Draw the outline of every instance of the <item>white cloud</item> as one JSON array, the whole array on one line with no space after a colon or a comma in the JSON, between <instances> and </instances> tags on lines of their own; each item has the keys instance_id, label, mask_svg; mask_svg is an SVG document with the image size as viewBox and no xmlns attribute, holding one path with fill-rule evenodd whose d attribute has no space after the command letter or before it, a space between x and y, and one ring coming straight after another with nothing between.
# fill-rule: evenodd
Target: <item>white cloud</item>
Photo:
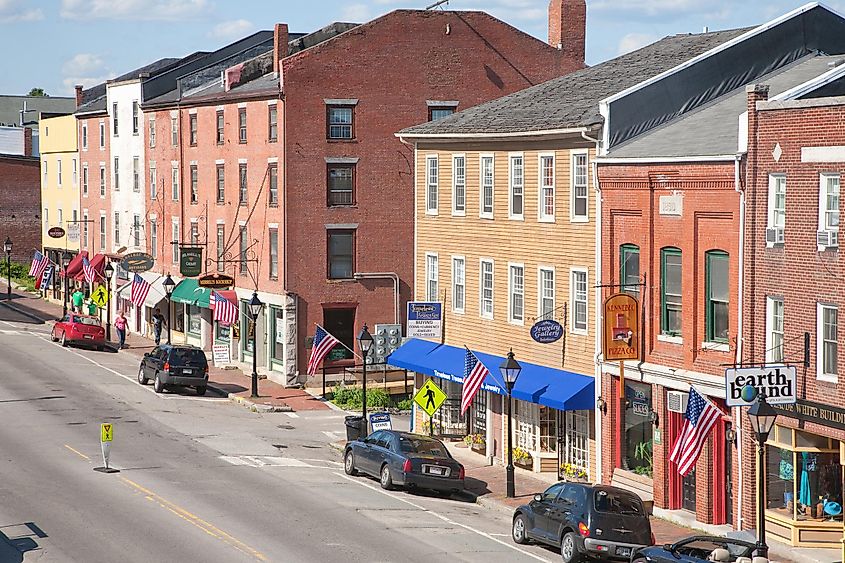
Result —
<instances>
[{"instance_id":1,"label":"white cloud","mask_svg":"<svg viewBox=\"0 0 845 563\"><path fill-rule=\"evenodd\" d=\"M108 79L113 77L114 73L107 67L104 61L99 55L88 53L79 53L64 62L62 66L63 84L65 92L69 94L73 92L75 85L80 84L87 88L103 82Z\"/></svg>"},{"instance_id":2,"label":"white cloud","mask_svg":"<svg viewBox=\"0 0 845 563\"><path fill-rule=\"evenodd\" d=\"M214 26L207 36L212 38L222 40L237 39L245 36L256 29L255 25L249 21L244 19L239 19L222 22Z\"/></svg>"},{"instance_id":3,"label":"white cloud","mask_svg":"<svg viewBox=\"0 0 845 563\"><path fill-rule=\"evenodd\" d=\"M0 23L7 23L27 21L34 21L41 20L45 17L43 11L39 8L34 9L27 7L27 2L24 0L0 0Z\"/></svg>"},{"instance_id":4,"label":"white cloud","mask_svg":"<svg viewBox=\"0 0 845 563\"><path fill-rule=\"evenodd\" d=\"M340 20L344 21L361 22L366 22L372 19L369 7L365 4L352 4L345 6L341 12Z\"/></svg>"},{"instance_id":5,"label":"white cloud","mask_svg":"<svg viewBox=\"0 0 845 563\"><path fill-rule=\"evenodd\" d=\"M207 12L209 7L209 0L121 0L117 2L110 0L62 0L60 15L64 18L71 19L167 20L176 21L191 17L197 17Z\"/></svg>"},{"instance_id":6,"label":"white cloud","mask_svg":"<svg viewBox=\"0 0 845 563\"><path fill-rule=\"evenodd\" d=\"M638 49L654 42L659 38L651 34L643 33L629 33L621 38L618 45L618 55L622 55Z\"/></svg>"}]
</instances>

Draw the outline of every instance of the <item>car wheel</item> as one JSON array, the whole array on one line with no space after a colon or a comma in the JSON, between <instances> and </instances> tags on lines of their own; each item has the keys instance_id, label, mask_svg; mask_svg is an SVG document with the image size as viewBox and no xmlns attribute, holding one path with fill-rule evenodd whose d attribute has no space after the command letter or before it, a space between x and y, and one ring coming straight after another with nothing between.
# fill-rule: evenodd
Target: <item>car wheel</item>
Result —
<instances>
[{"instance_id":1,"label":"car wheel","mask_svg":"<svg viewBox=\"0 0 845 563\"><path fill-rule=\"evenodd\" d=\"M51 342L57 342L58 340L55 335L55 329L52 330L50 336Z\"/></svg>"},{"instance_id":2,"label":"car wheel","mask_svg":"<svg viewBox=\"0 0 845 563\"><path fill-rule=\"evenodd\" d=\"M154 381L154 391L157 393L162 393L164 389L164 386L158 374L156 374Z\"/></svg>"},{"instance_id":3,"label":"car wheel","mask_svg":"<svg viewBox=\"0 0 845 563\"><path fill-rule=\"evenodd\" d=\"M61 342L60 342L62 347L67 347L66 333L64 332L63 331L61 338Z\"/></svg>"},{"instance_id":4,"label":"car wheel","mask_svg":"<svg viewBox=\"0 0 845 563\"><path fill-rule=\"evenodd\" d=\"M207 390L207 386L203 385L204 386L200 386L196 387L196 391L197 395L201 396L205 395Z\"/></svg>"},{"instance_id":5,"label":"car wheel","mask_svg":"<svg viewBox=\"0 0 845 563\"><path fill-rule=\"evenodd\" d=\"M515 543L524 545L528 543L528 538L526 534L526 520L524 514L519 514L513 519L512 533L512 537Z\"/></svg>"},{"instance_id":6,"label":"car wheel","mask_svg":"<svg viewBox=\"0 0 845 563\"><path fill-rule=\"evenodd\" d=\"M575 535L573 532L567 532L564 536L561 545L561 552L562 560L566 563L576 563L580 561L581 557L576 544Z\"/></svg>"},{"instance_id":7,"label":"car wheel","mask_svg":"<svg viewBox=\"0 0 845 563\"><path fill-rule=\"evenodd\" d=\"M344 460L344 470L346 474L352 476L356 476L358 473L354 465L354 457L351 450L346 453Z\"/></svg>"},{"instance_id":8,"label":"car wheel","mask_svg":"<svg viewBox=\"0 0 845 563\"><path fill-rule=\"evenodd\" d=\"M139 369L139 370L137 378L138 382L142 385L147 385L149 381L147 377L144 374L144 370L142 365Z\"/></svg>"},{"instance_id":9,"label":"car wheel","mask_svg":"<svg viewBox=\"0 0 845 563\"><path fill-rule=\"evenodd\" d=\"M390 471L389 466L385 464L381 469L380 480L380 484L382 488L386 490L390 490L393 488L393 484L392 477Z\"/></svg>"}]
</instances>

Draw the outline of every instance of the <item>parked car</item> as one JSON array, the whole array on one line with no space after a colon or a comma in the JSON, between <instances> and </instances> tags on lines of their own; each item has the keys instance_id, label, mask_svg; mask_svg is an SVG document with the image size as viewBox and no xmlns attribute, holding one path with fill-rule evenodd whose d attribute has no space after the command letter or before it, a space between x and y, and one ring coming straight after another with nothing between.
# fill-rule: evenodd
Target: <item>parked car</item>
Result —
<instances>
[{"instance_id":1,"label":"parked car","mask_svg":"<svg viewBox=\"0 0 845 563\"><path fill-rule=\"evenodd\" d=\"M725 563L734 562L746 557L750 561L755 547L753 543L735 539L713 536L700 535L683 539L675 543L649 547L639 549L633 552L631 560L636 563L648 562L669 563L695 563L713 561Z\"/></svg>"},{"instance_id":2,"label":"parked car","mask_svg":"<svg viewBox=\"0 0 845 563\"><path fill-rule=\"evenodd\" d=\"M203 349L188 345L161 345L156 347L150 352L145 354L141 361L138 374L138 382L145 386L151 378L154 383L154 390L158 393L163 392L165 386L180 386L195 387L197 395L203 395L207 392L208 374L208 363Z\"/></svg>"},{"instance_id":3,"label":"parked car","mask_svg":"<svg viewBox=\"0 0 845 563\"><path fill-rule=\"evenodd\" d=\"M105 331L98 318L93 316L70 313L55 323L51 332L51 340L54 342L60 341L62 346L66 346L69 344L84 345L103 350L105 345Z\"/></svg>"},{"instance_id":4,"label":"parked car","mask_svg":"<svg viewBox=\"0 0 845 563\"><path fill-rule=\"evenodd\" d=\"M513 516L512 537L516 543L523 544L533 541L560 548L563 561L569 563L580 561L586 558L609 560L628 561L634 551L654 543L649 518L640 498L631 492L616 487L565 482L559 482L548 488L545 492L535 495L531 502L516 509Z\"/></svg>"},{"instance_id":5,"label":"parked car","mask_svg":"<svg viewBox=\"0 0 845 563\"><path fill-rule=\"evenodd\" d=\"M344 468L347 475L362 473L379 478L381 486L385 489L401 486L412 488L428 489L449 494L460 492L464 489L465 470L463 466L454 459L441 441L426 436L397 431L381 430L372 433L364 439L354 440L347 444L344 454Z\"/></svg>"}]
</instances>

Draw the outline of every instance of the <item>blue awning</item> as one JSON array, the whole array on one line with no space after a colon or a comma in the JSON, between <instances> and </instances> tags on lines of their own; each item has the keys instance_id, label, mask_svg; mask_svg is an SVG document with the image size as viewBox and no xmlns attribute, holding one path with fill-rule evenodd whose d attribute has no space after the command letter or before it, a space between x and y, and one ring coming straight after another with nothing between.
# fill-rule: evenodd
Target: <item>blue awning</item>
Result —
<instances>
[{"instance_id":1,"label":"blue awning","mask_svg":"<svg viewBox=\"0 0 845 563\"><path fill-rule=\"evenodd\" d=\"M560 410L591 410L595 408L594 377L520 361L522 371L517 381L512 394L514 398L546 406ZM412 338L386 358L389 365L463 384L465 349ZM499 367L504 361L503 357L472 351L490 372L483 385L484 389L502 395L506 394Z\"/></svg>"}]
</instances>

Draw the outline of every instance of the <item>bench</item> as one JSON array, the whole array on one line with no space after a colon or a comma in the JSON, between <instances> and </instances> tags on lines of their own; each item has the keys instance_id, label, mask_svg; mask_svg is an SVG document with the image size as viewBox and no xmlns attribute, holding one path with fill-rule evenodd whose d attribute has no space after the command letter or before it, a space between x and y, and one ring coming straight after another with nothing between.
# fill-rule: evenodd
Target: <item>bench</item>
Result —
<instances>
[{"instance_id":1,"label":"bench","mask_svg":"<svg viewBox=\"0 0 845 563\"><path fill-rule=\"evenodd\" d=\"M617 487L631 492L640 497L648 513L652 513L654 503L653 488L653 480L645 476L629 471L618 468L615 468L611 480L611 486Z\"/></svg>"}]
</instances>

